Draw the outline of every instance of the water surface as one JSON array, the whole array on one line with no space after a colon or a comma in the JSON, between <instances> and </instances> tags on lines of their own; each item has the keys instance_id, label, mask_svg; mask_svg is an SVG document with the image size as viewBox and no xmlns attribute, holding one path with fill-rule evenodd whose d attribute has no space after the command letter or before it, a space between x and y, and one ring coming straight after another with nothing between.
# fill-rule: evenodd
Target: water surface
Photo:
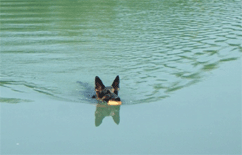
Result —
<instances>
[{"instance_id":1,"label":"water surface","mask_svg":"<svg viewBox=\"0 0 242 155\"><path fill-rule=\"evenodd\" d=\"M240 72L242 29L241 1L237 0L222 1L218 0L207 1L199 0L169 0L137 1L133 0L125 1L112 0L69 1L65 0L53 1L31 1L27 0L17 1L1 0L0 13L1 59L0 100L2 108L1 112L2 132L2 153L44 153L101 153L114 153L115 149L120 150L115 153L138 153L139 144L145 153L241 153L241 143L238 124L240 119L240 111L233 111L241 104L240 91L241 82L236 78L241 76ZM88 84L88 88L94 88L94 78L98 75L106 85L110 85L118 74L121 79L119 94L123 102L121 109L121 123L117 126L112 119L96 128L94 124L95 100L89 100L85 94L86 88L79 84L77 80ZM179 100L173 94L192 88L198 84L197 89L190 89L197 93L204 92L204 98L201 99L190 91L183 98L189 100L193 98L201 104L187 104L196 114L201 105L209 105L209 102L203 104L202 100L209 98L206 93L205 80L225 65L227 70L236 70L237 74L233 72L227 82L231 82L231 86L221 87L227 81L218 80L224 77L216 76L218 85L210 88L214 92L223 96L223 92L234 92L234 97L227 96L228 101L223 100L223 109L219 109L215 114L203 119L195 119L207 115L206 110L212 113L215 106L205 109L190 121L185 121L184 125L177 123L183 120L174 119L183 113L177 109L183 104L178 104ZM209 127L213 126L214 131L227 126L231 126L231 130L221 129L217 136L193 139L188 134L180 131L191 131L195 137L202 132L210 133ZM105 152L105 149L92 149L101 142L112 143L114 136L114 144L120 144ZM232 109L226 114L232 122L216 123L227 107L230 102ZM160 124L159 120L172 113L173 123L166 121ZM159 133L165 125L169 127L163 133L177 135L170 138ZM98 139L98 129L106 133L106 137L102 135L102 139ZM184 135L188 136L187 143L179 146L178 142L186 139ZM177 103L166 107L170 99ZM201 126L193 128L192 124L200 122ZM221 137L221 143L216 143L214 139ZM222 98L211 102L217 103L222 102ZM234 136L226 137L225 135L232 132ZM224 148L225 141L232 142ZM175 123L177 130L170 130ZM216 75L227 75L222 71ZM172 143L178 149L172 150ZM139 120L138 117L142 117L142 121L132 122ZM173 113L170 109L175 109L177 113ZM43 145L43 150L39 149L39 145ZM170 114L163 110L167 108ZM160 116L160 111L166 114ZM116 129L122 134L116 134ZM83 146L79 149L79 142ZM210 146L204 143L211 142ZM25 140L21 135L27 136ZM129 139L131 143L125 144ZM150 115L156 115L153 119ZM46 123L50 128L46 129ZM59 130L59 134L53 132ZM78 140L83 138L82 143ZM159 149L162 144L163 150ZM149 140L145 143L143 139ZM137 146L132 145L137 142ZM210 123L206 122L211 119ZM190 148L191 144L195 144Z\"/></svg>"}]
</instances>

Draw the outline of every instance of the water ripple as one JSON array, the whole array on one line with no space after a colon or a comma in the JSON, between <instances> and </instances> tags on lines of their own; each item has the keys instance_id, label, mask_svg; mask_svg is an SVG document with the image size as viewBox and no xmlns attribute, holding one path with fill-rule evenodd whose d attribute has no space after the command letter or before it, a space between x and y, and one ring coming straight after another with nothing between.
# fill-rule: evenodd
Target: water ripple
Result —
<instances>
[{"instance_id":1,"label":"water ripple","mask_svg":"<svg viewBox=\"0 0 242 155\"><path fill-rule=\"evenodd\" d=\"M160 100L169 96L175 91L191 85L200 81L211 71L219 67L223 63L241 58L242 45L241 6L240 1L209 1L195 0L183 1L177 0L171 1L167 0L161 1L156 0L152 1L145 0L141 2L131 1L51 1L24 1L1 1L1 28L1 81L23 81L24 85L30 85L41 93L45 93L78 102L83 97L79 93L82 88L76 85L76 81L86 82L93 86L94 77L98 75L105 81L111 81L118 73L121 78L121 89L120 94L127 104L145 103ZM15 83L9 83L5 85L20 85Z\"/></svg>"}]
</instances>

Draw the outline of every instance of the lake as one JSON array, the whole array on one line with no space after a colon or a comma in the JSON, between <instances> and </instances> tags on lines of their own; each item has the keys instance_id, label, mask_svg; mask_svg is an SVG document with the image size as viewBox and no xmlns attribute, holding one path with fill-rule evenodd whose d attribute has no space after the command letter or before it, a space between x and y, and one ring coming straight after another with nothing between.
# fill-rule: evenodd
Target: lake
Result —
<instances>
[{"instance_id":1,"label":"lake","mask_svg":"<svg viewBox=\"0 0 242 155\"><path fill-rule=\"evenodd\" d=\"M0 11L0 53L1 76L0 81L1 139L1 154L241 154L241 87L242 17L240 0L139 0L92 0L86 1L76 0L70 1L66 0L50 1L12 0L14 1L1 0ZM89 97L94 88L95 76L99 76L105 85L110 86L118 74L120 78L120 88L119 95L123 103L120 107L114 106L100 107L95 99ZM95 126L98 112L103 116Z\"/></svg>"}]
</instances>

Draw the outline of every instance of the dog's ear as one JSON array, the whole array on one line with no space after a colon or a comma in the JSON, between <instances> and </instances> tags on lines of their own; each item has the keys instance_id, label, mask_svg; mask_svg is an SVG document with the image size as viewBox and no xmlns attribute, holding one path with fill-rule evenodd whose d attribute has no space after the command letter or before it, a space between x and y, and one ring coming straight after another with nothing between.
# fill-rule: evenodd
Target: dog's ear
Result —
<instances>
[{"instance_id":1,"label":"dog's ear","mask_svg":"<svg viewBox=\"0 0 242 155\"><path fill-rule=\"evenodd\" d=\"M105 87L101 80L97 75L95 78L95 91L99 92L103 90Z\"/></svg>"},{"instance_id":2,"label":"dog's ear","mask_svg":"<svg viewBox=\"0 0 242 155\"><path fill-rule=\"evenodd\" d=\"M119 77L118 74L112 84L113 90L114 88L114 92L117 96L118 95L119 85L120 79L119 81Z\"/></svg>"}]
</instances>

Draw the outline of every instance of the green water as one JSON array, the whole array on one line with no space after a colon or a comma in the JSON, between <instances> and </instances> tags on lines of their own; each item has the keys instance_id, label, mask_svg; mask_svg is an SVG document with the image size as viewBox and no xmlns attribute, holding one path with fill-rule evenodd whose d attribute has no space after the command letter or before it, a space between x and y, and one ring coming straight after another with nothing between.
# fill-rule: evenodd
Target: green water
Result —
<instances>
[{"instance_id":1,"label":"green water","mask_svg":"<svg viewBox=\"0 0 242 155\"><path fill-rule=\"evenodd\" d=\"M0 89L1 115L1 154L84 154L94 153L98 154L149 153L184 153L202 153L206 154L219 153L241 153L241 110L241 75L242 25L241 0L139 0L107 0L71 1L63 0L53 1L43 0L39 1L21 0L10 1L0 0L0 38L1 66ZM86 89L76 81L87 83L89 88L94 88L94 76L99 76L106 85L110 85L117 74L120 76L120 90L119 95L124 104L119 108L120 116L120 122L118 126L109 114L115 111L108 109L104 110L106 116L99 127L95 127L95 111L101 109L96 107L96 101L88 98L85 94Z\"/></svg>"}]
</instances>

